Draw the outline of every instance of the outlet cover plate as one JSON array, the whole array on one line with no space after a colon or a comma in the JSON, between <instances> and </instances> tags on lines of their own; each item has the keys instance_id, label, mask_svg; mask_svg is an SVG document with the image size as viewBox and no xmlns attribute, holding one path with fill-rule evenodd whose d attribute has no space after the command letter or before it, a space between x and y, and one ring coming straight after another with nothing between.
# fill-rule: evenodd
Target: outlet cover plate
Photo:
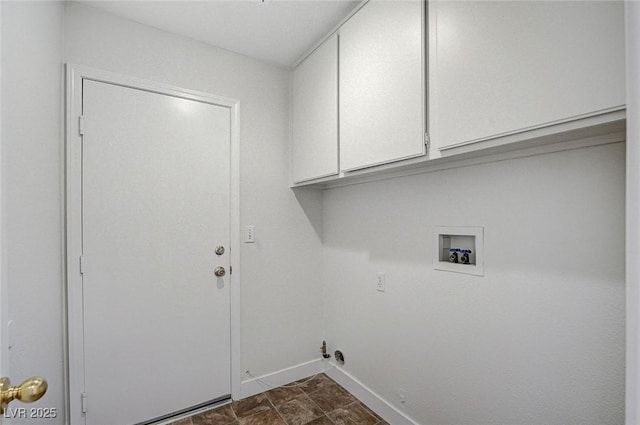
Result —
<instances>
[{"instance_id":1,"label":"outlet cover plate","mask_svg":"<svg viewBox=\"0 0 640 425\"><path fill-rule=\"evenodd\" d=\"M379 272L378 274L377 272L376 290L380 292L385 292L386 288L386 278L385 273Z\"/></svg>"}]
</instances>

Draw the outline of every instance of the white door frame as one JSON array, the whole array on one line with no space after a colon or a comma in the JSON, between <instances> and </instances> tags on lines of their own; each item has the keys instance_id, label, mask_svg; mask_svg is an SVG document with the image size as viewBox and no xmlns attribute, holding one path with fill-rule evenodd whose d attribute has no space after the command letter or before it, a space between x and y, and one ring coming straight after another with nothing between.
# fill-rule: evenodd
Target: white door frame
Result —
<instances>
[{"instance_id":1,"label":"white door frame","mask_svg":"<svg viewBox=\"0 0 640 425\"><path fill-rule=\"evenodd\" d=\"M67 332L66 337L66 387L68 398L68 423L75 425L85 424L82 412L81 394L84 390L84 379L82 287L79 258L82 252L81 226L82 212L81 182L82 174L82 141L79 118L82 114L82 80L86 79L199 101L229 108L231 113L230 180L230 243L229 247L230 263L233 273L229 275L230 281L231 365L230 378L232 399L238 399L241 395L240 346L240 279L239 172L240 159L239 136L239 101L235 100L146 80L117 74L83 66L67 64L66 111L66 264L65 276L67 298L66 303Z\"/></svg>"},{"instance_id":2,"label":"white door frame","mask_svg":"<svg viewBox=\"0 0 640 425\"><path fill-rule=\"evenodd\" d=\"M5 256L4 241L4 235L2 231L2 227L0 224L0 376L9 376L8 363L8 343L7 339L8 321L8 309L7 288L7 280L4 276L4 260ZM0 199L2 199L2 169L1 165L2 161L2 136L0 132ZM2 110L3 99L1 89L3 76L0 68L0 111ZM0 223L2 223L3 210L0 204ZM1 48L1 41L2 35L0 30L0 57L2 57ZM2 5L0 1L0 23L2 15ZM0 129L2 128L2 115L0 112ZM2 424L2 419L0 416L0 425Z\"/></svg>"}]
</instances>

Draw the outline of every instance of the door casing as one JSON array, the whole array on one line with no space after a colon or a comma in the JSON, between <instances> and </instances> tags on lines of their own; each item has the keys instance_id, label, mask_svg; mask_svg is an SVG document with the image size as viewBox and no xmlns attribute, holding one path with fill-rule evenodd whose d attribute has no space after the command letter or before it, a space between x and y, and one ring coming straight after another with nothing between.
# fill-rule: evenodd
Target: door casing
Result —
<instances>
[{"instance_id":1,"label":"door casing","mask_svg":"<svg viewBox=\"0 0 640 425\"><path fill-rule=\"evenodd\" d=\"M7 332L9 324L8 319L7 286L7 280L3 278L4 274L3 268L4 246L2 230L0 224L0 377L9 375L8 367L4 364L8 362L8 349ZM0 69L0 111L2 111L2 105L3 101L2 94L2 72ZM0 199L2 199L2 167L0 166ZM2 223L2 217L3 213L0 202L0 223ZM2 6L0 3L0 23L2 18ZM2 115L0 112L0 130L2 127ZM2 31L0 31L0 52L2 44L1 41L2 35ZM0 131L0 147L2 146L2 136ZM2 425L2 417L0 414L0 425ZM0 148L0 164L2 156Z\"/></svg>"},{"instance_id":2,"label":"door casing","mask_svg":"<svg viewBox=\"0 0 640 425\"><path fill-rule=\"evenodd\" d=\"M85 79L117 85L209 103L229 108L231 115L230 177L230 243L229 247L230 263L233 273L230 277L231 369L231 394L233 399L239 399L241 395L240 348L240 252L239 159L239 101L210 94L176 87L165 84L72 64L66 64L66 182L65 189L66 203L65 219L66 223L65 260L66 303L65 364L67 403L66 423L73 425L84 425L81 395L84 390L84 378L82 290L82 282L80 272L80 257L82 253L82 235L81 231L82 207L82 139L79 118L82 114L82 83Z\"/></svg>"}]
</instances>

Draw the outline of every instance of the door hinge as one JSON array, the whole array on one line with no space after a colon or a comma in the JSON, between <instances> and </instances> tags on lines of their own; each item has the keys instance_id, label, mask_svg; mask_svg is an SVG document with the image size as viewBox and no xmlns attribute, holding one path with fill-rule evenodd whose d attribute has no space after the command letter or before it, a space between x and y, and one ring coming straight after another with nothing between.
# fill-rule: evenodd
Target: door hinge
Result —
<instances>
[{"instance_id":1,"label":"door hinge","mask_svg":"<svg viewBox=\"0 0 640 425\"><path fill-rule=\"evenodd\" d=\"M83 115L80 115L78 120L79 126L79 135L84 135L85 127L85 120Z\"/></svg>"},{"instance_id":2,"label":"door hinge","mask_svg":"<svg viewBox=\"0 0 640 425\"><path fill-rule=\"evenodd\" d=\"M87 393L85 392L84 391L81 395L81 409L82 413L86 413L87 411Z\"/></svg>"},{"instance_id":3,"label":"door hinge","mask_svg":"<svg viewBox=\"0 0 640 425\"><path fill-rule=\"evenodd\" d=\"M82 254L79 258L79 271L82 276L84 272L83 262L83 258Z\"/></svg>"},{"instance_id":4,"label":"door hinge","mask_svg":"<svg viewBox=\"0 0 640 425\"><path fill-rule=\"evenodd\" d=\"M229 269L229 274L232 274L232 266L230 266Z\"/></svg>"},{"instance_id":5,"label":"door hinge","mask_svg":"<svg viewBox=\"0 0 640 425\"><path fill-rule=\"evenodd\" d=\"M429 134L425 132L424 135L425 152L425 156L426 158L430 158L430 138Z\"/></svg>"}]
</instances>

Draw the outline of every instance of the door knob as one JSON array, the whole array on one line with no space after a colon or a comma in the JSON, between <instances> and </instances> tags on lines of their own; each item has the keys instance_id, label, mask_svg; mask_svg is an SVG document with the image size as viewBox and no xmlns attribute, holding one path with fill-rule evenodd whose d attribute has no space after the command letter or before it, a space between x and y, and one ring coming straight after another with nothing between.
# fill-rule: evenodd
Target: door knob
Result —
<instances>
[{"instance_id":1,"label":"door knob","mask_svg":"<svg viewBox=\"0 0 640 425\"><path fill-rule=\"evenodd\" d=\"M4 377L0 379L0 388L1 392L0 399L0 414L4 414L6 408L10 402L16 399L26 403L34 402L38 400L46 393L48 385L46 380L40 377L33 377L26 380L17 386L11 387L9 378Z\"/></svg>"},{"instance_id":2,"label":"door knob","mask_svg":"<svg viewBox=\"0 0 640 425\"><path fill-rule=\"evenodd\" d=\"M225 268L220 266L217 266L214 270L214 272L215 276L220 277L221 277L225 276L226 272Z\"/></svg>"}]
</instances>

